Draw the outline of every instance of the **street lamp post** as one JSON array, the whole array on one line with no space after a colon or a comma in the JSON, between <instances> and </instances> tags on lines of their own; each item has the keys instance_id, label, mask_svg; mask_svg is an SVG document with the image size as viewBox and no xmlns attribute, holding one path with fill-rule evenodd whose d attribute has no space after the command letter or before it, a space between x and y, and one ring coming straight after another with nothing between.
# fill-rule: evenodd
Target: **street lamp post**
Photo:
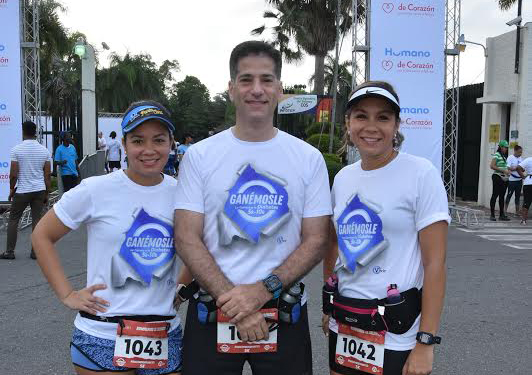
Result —
<instances>
[{"instance_id":1,"label":"street lamp post","mask_svg":"<svg viewBox=\"0 0 532 375\"><path fill-rule=\"evenodd\" d=\"M83 154L88 155L96 152L96 109L95 86L95 55L94 48L89 44L82 40L78 40L74 48L74 53L80 57L82 64L81 86L82 94L82 136Z\"/></svg>"}]
</instances>

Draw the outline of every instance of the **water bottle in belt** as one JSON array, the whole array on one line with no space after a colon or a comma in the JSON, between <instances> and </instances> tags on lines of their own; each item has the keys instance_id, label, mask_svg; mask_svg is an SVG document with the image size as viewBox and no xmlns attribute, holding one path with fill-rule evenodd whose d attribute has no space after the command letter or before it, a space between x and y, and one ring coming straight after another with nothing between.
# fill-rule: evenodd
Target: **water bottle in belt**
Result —
<instances>
[{"instance_id":1,"label":"water bottle in belt","mask_svg":"<svg viewBox=\"0 0 532 375\"><path fill-rule=\"evenodd\" d=\"M300 283L296 283L291 287L287 290L283 291L280 297L279 302L279 315L280 321L287 323L294 324L298 322L300 318L301 310L301 305L302 289Z\"/></svg>"}]
</instances>

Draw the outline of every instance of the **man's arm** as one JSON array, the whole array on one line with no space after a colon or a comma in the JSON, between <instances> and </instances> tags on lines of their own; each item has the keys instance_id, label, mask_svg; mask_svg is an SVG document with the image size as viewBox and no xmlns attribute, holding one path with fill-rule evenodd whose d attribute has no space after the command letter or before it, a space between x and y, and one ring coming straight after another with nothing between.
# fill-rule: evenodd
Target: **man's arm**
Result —
<instances>
[{"instance_id":1,"label":"man's arm","mask_svg":"<svg viewBox=\"0 0 532 375\"><path fill-rule=\"evenodd\" d=\"M16 186L18 179L19 170L19 166L17 161L11 160L10 175L10 191L8 199L10 202L13 198L16 190Z\"/></svg>"},{"instance_id":2,"label":"man's arm","mask_svg":"<svg viewBox=\"0 0 532 375\"><path fill-rule=\"evenodd\" d=\"M204 214L191 211L179 209L175 211L175 240L176 250L181 258L200 285L210 293L214 299L232 289L233 285L223 273L206 247L203 241Z\"/></svg>"},{"instance_id":3,"label":"man's arm","mask_svg":"<svg viewBox=\"0 0 532 375\"><path fill-rule=\"evenodd\" d=\"M50 161L46 161L44 164L43 170L44 174L45 190L45 198L44 202L47 203L48 199L48 195L50 191L51 187L51 168Z\"/></svg>"},{"instance_id":4,"label":"man's arm","mask_svg":"<svg viewBox=\"0 0 532 375\"><path fill-rule=\"evenodd\" d=\"M292 254L287 257L281 265L271 272L281 280L284 289L300 279L317 265L323 258L325 254L328 242L330 216L319 216L321 217L304 218L302 221L302 241L300 245ZM238 285L226 293L222 295L216 300L218 305L226 315L232 318L232 322L237 322L251 314L257 311L267 302L272 298L272 294L266 289L261 280L253 284Z\"/></svg>"}]
</instances>

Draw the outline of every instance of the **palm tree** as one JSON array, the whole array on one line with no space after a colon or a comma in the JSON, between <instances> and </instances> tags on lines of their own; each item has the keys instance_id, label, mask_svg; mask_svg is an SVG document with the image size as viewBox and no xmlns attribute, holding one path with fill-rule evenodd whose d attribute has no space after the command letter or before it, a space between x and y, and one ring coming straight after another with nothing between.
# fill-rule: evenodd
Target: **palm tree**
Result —
<instances>
[{"instance_id":1,"label":"palm tree","mask_svg":"<svg viewBox=\"0 0 532 375\"><path fill-rule=\"evenodd\" d=\"M273 40L269 43L274 47L278 48L284 60L288 63L301 61L303 57L303 54L299 45L296 45L294 50L290 45L291 40L294 36L296 29L292 26L297 23L296 18L298 15L297 9L294 5L283 2L279 4L278 11L265 11L263 15L264 19L274 19L277 21L277 25L271 28L272 30ZM252 35L261 35L266 30L266 26L264 25L250 31Z\"/></svg>"},{"instance_id":2,"label":"palm tree","mask_svg":"<svg viewBox=\"0 0 532 375\"><path fill-rule=\"evenodd\" d=\"M348 31L351 25L350 10L351 4L351 0L267 0L277 11L276 18L279 20L283 19L283 24L278 24L285 30L290 30L285 34L293 39L299 47L303 49L306 53L315 57L315 83L314 92L317 94L323 94L324 90L324 82L325 60L326 54L335 47L336 33L335 17L337 1L341 1L341 12L342 16L341 27L341 32L344 34Z\"/></svg>"},{"instance_id":3,"label":"palm tree","mask_svg":"<svg viewBox=\"0 0 532 375\"><path fill-rule=\"evenodd\" d=\"M113 52L110 57L110 67L101 69L97 73L97 97L99 110L109 112L116 112L120 113L126 110L131 102L148 98L160 101L164 103L166 101L165 88L168 80L171 79L171 71L178 69L178 65L177 61L163 63L159 69L153 61L150 55L145 54L133 55L129 53L122 57Z\"/></svg>"},{"instance_id":4,"label":"palm tree","mask_svg":"<svg viewBox=\"0 0 532 375\"><path fill-rule=\"evenodd\" d=\"M351 85L352 75L350 71L351 67L351 61L347 60L339 64L337 87L337 92L342 96L346 96L346 90L348 95ZM325 86L327 95L332 95L333 91L332 84L333 86L334 72L334 57L329 54L326 58L324 66L324 86ZM309 78L309 84L313 84L315 81L315 73Z\"/></svg>"},{"instance_id":5,"label":"palm tree","mask_svg":"<svg viewBox=\"0 0 532 375\"><path fill-rule=\"evenodd\" d=\"M498 0L500 10L508 10L515 5L518 1L519 0Z\"/></svg>"}]
</instances>

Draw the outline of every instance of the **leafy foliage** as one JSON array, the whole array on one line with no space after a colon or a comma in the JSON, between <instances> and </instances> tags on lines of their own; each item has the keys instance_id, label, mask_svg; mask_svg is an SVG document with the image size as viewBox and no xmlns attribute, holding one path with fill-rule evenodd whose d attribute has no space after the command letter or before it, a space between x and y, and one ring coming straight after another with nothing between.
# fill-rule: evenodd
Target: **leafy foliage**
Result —
<instances>
[{"instance_id":1,"label":"leafy foliage","mask_svg":"<svg viewBox=\"0 0 532 375\"><path fill-rule=\"evenodd\" d=\"M330 186L332 187L334 180L334 178L339 171L343 168L343 165L339 156L335 154L323 154L323 155L328 172Z\"/></svg>"},{"instance_id":2,"label":"leafy foliage","mask_svg":"<svg viewBox=\"0 0 532 375\"><path fill-rule=\"evenodd\" d=\"M306 142L319 149L323 153L328 151L329 143L329 134L314 134L307 138ZM341 142L339 138L335 136L333 139L333 153L337 153L341 146Z\"/></svg>"},{"instance_id":3,"label":"leafy foliage","mask_svg":"<svg viewBox=\"0 0 532 375\"><path fill-rule=\"evenodd\" d=\"M502 10L508 10L518 2L518 0L498 0L499 8Z\"/></svg>"}]
</instances>

